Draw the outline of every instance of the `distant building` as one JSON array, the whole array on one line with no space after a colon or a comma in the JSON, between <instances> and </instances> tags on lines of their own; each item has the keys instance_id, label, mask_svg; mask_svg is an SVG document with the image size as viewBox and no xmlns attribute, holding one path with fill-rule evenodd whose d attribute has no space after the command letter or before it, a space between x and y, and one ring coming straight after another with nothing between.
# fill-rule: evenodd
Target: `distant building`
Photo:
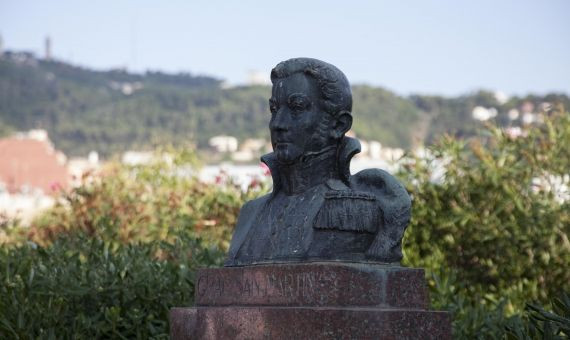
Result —
<instances>
[{"instance_id":1,"label":"distant building","mask_svg":"<svg viewBox=\"0 0 570 340\"><path fill-rule=\"evenodd\" d=\"M534 110L534 105L533 103L529 101L525 101L521 106L521 109L522 113L532 113Z\"/></svg>"},{"instance_id":2,"label":"distant building","mask_svg":"<svg viewBox=\"0 0 570 340\"><path fill-rule=\"evenodd\" d=\"M245 140L244 140L239 149L245 151L258 152L260 151L266 146L267 142L265 139L257 139L249 138Z\"/></svg>"},{"instance_id":3,"label":"distant building","mask_svg":"<svg viewBox=\"0 0 570 340\"><path fill-rule=\"evenodd\" d=\"M551 111L552 107L552 104L548 102L542 102L539 106L539 111L542 112L547 112Z\"/></svg>"},{"instance_id":4,"label":"distant building","mask_svg":"<svg viewBox=\"0 0 570 340\"><path fill-rule=\"evenodd\" d=\"M143 88L143 84L140 82L119 82L111 81L109 85L112 89L116 90L127 96L128 96L139 90Z\"/></svg>"},{"instance_id":5,"label":"distant building","mask_svg":"<svg viewBox=\"0 0 570 340\"><path fill-rule=\"evenodd\" d=\"M38 66L38 62L35 57L33 53L29 52L16 52L6 51L4 54L3 58L5 58L15 63L29 66L33 67L37 67Z\"/></svg>"},{"instance_id":6,"label":"distant building","mask_svg":"<svg viewBox=\"0 0 570 340\"><path fill-rule=\"evenodd\" d=\"M209 145L214 148L219 152L224 153L229 152L233 152L237 151L238 147L238 141L236 137L230 136L221 135L210 138Z\"/></svg>"},{"instance_id":7,"label":"distant building","mask_svg":"<svg viewBox=\"0 0 570 340\"><path fill-rule=\"evenodd\" d=\"M404 156L404 150L399 148L383 148L382 153L382 157L380 158L389 162L393 162L397 161Z\"/></svg>"},{"instance_id":8,"label":"distant building","mask_svg":"<svg viewBox=\"0 0 570 340\"><path fill-rule=\"evenodd\" d=\"M52 44L51 39L48 35L45 39L45 60L49 60L48 61L52 59Z\"/></svg>"},{"instance_id":9,"label":"distant building","mask_svg":"<svg viewBox=\"0 0 570 340\"><path fill-rule=\"evenodd\" d=\"M123 153L121 161L124 164L133 166L138 165L142 165L151 163L154 159L154 155L153 152L145 151L128 151Z\"/></svg>"},{"instance_id":10,"label":"distant building","mask_svg":"<svg viewBox=\"0 0 570 340\"><path fill-rule=\"evenodd\" d=\"M233 161L240 162L248 162L252 161L255 157L254 158L254 153L250 150L242 150L234 152L231 154L231 158Z\"/></svg>"},{"instance_id":11,"label":"distant building","mask_svg":"<svg viewBox=\"0 0 570 340\"><path fill-rule=\"evenodd\" d=\"M359 140L359 141L361 145L361 152L356 154L355 156L359 158L365 158L369 157L369 148L370 150L369 144L367 141L363 140Z\"/></svg>"},{"instance_id":12,"label":"distant building","mask_svg":"<svg viewBox=\"0 0 570 340\"><path fill-rule=\"evenodd\" d=\"M498 103L501 105L505 104L509 99L510 99L508 95L501 91L495 91L494 94L494 96Z\"/></svg>"},{"instance_id":13,"label":"distant building","mask_svg":"<svg viewBox=\"0 0 570 340\"><path fill-rule=\"evenodd\" d=\"M66 164L66 157L62 152L55 150L49 139L46 130L33 130L26 133L19 133L12 137L0 139L0 213L12 218L19 218L22 224L27 224L38 213L52 206L55 202L55 195L70 186L70 176Z\"/></svg>"},{"instance_id":14,"label":"distant building","mask_svg":"<svg viewBox=\"0 0 570 340\"><path fill-rule=\"evenodd\" d=\"M508 116L510 120L514 120L518 119L520 115L519 110L518 110L514 108L508 111Z\"/></svg>"},{"instance_id":15,"label":"distant building","mask_svg":"<svg viewBox=\"0 0 570 340\"><path fill-rule=\"evenodd\" d=\"M248 72L248 85L270 85L271 83L269 75L267 72L262 72L253 70Z\"/></svg>"},{"instance_id":16,"label":"distant building","mask_svg":"<svg viewBox=\"0 0 570 340\"><path fill-rule=\"evenodd\" d=\"M70 159L67 163L67 167L71 178L71 187L77 187L83 184L86 178L86 176L95 174L100 170L99 156L96 151L91 151L87 158L74 158Z\"/></svg>"},{"instance_id":17,"label":"distant building","mask_svg":"<svg viewBox=\"0 0 570 340\"><path fill-rule=\"evenodd\" d=\"M382 155L381 153L382 151L382 146L380 142L376 141L369 141L368 144L368 153L370 158L373 159L381 159Z\"/></svg>"},{"instance_id":18,"label":"distant building","mask_svg":"<svg viewBox=\"0 0 570 340\"><path fill-rule=\"evenodd\" d=\"M261 163L253 165L237 165L229 163L223 163L221 164L204 166L198 173L198 178L201 182L214 184L233 183L238 184L244 191L252 185L252 183L259 182L268 176L267 168Z\"/></svg>"},{"instance_id":19,"label":"distant building","mask_svg":"<svg viewBox=\"0 0 570 340\"><path fill-rule=\"evenodd\" d=\"M52 194L61 189L66 189L69 185L70 178L66 166L66 157L62 152L55 150L48 138L46 130L33 130L26 134L18 134L13 137L0 139L0 153L2 161L0 163L0 182L4 183L5 188L9 193L26 192L39 189L45 194Z\"/></svg>"},{"instance_id":20,"label":"distant building","mask_svg":"<svg viewBox=\"0 0 570 340\"><path fill-rule=\"evenodd\" d=\"M537 116L536 114L528 112L525 112L522 116L522 120L523 124L528 125L534 123L538 121Z\"/></svg>"},{"instance_id":21,"label":"distant building","mask_svg":"<svg viewBox=\"0 0 570 340\"><path fill-rule=\"evenodd\" d=\"M496 117L498 112L496 108L490 107L492 108L487 108L480 106L476 106L472 111L472 115L473 119L481 121L486 121L492 118Z\"/></svg>"}]
</instances>

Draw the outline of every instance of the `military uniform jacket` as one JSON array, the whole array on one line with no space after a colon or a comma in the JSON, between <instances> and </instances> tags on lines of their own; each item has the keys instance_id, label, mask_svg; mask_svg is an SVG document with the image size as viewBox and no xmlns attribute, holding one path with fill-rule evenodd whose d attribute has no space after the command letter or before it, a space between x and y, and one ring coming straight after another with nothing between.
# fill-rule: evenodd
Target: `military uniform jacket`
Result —
<instances>
[{"instance_id":1,"label":"military uniform jacket","mask_svg":"<svg viewBox=\"0 0 570 340\"><path fill-rule=\"evenodd\" d=\"M365 261L391 263L401 261L401 238L410 218L410 198L403 186L391 175L381 169L368 169L351 176L349 172L350 159L360 151L360 143L355 139L344 137L336 153L335 174L321 183L311 186L300 192L286 194L281 187L281 176L277 162L273 153L263 156L262 160L270 168L274 184L272 193L248 202L242 207L231 243L226 266L236 266L253 264L304 261ZM308 166L320 166L318 159Z\"/></svg>"}]
</instances>

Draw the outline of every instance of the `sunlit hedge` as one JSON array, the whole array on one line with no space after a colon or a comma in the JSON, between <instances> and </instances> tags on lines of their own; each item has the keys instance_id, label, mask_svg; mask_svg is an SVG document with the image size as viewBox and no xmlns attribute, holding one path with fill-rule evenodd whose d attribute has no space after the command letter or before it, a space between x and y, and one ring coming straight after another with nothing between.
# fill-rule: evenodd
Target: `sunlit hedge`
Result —
<instances>
[{"instance_id":1,"label":"sunlit hedge","mask_svg":"<svg viewBox=\"0 0 570 340\"><path fill-rule=\"evenodd\" d=\"M135 243L131 244L113 243L89 236L79 234L74 236L63 236L47 247L36 247L28 243L15 248L0 248L1 283L0 288L0 339L33 339L38 338L55 339L134 338L142 339L155 338L168 338L168 309L174 306L188 306L193 303L194 291L194 274L198 266L219 266L223 253L204 246L203 242L183 236L171 242Z\"/></svg>"},{"instance_id":2,"label":"sunlit hedge","mask_svg":"<svg viewBox=\"0 0 570 340\"><path fill-rule=\"evenodd\" d=\"M527 128L522 137L512 138L502 130L489 126L484 132L484 138L471 141L460 141L446 137L427 151L427 157L420 158L411 156L405 160L406 165L400 174L413 198L412 220L404 241L405 264L426 268L431 278L432 298L435 305L440 308L454 310L456 336L461 337L479 335L488 337L504 330L504 318L521 312L527 302L536 300L546 304L553 297L559 297L565 292L570 292L570 188L570 116L566 113L556 112L549 115L543 124Z\"/></svg>"}]
</instances>

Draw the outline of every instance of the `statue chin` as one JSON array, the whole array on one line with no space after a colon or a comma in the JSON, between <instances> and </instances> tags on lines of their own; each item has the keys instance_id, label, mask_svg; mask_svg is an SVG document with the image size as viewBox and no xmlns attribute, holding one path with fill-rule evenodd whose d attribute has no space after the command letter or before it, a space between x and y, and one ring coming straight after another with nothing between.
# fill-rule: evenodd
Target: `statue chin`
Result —
<instances>
[{"instance_id":1,"label":"statue chin","mask_svg":"<svg viewBox=\"0 0 570 340\"><path fill-rule=\"evenodd\" d=\"M277 147L274 151L278 162L285 165L289 165L294 163L298 161L303 154L301 150L293 145L286 145Z\"/></svg>"}]
</instances>

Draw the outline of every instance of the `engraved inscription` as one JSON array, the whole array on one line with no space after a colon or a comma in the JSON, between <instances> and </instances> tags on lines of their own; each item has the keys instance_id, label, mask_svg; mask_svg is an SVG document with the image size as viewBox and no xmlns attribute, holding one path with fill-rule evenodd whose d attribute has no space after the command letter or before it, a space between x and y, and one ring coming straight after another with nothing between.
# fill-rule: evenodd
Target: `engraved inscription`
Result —
<instances>
[{"instance_id":1,"label":"engraved inscription","mask_svg":"<svg viewBox=\"0 0 570 340\"><path fill-rule=\"evenodd\" d=\"M262 298L271 297L293 299L301 297L305 300L325 302L327 298L326 295L338 295L339 289L335 272L316 272L312 271L293 273L282 273L276 272L266 273L253 271L230 277L216 274L213 270L201 275L197 281L197 292L200 297L207 295L211 297L219 298L223 298L224 296L233 297L237 294L245 298Z\"/></svg>"}]
</instances>

